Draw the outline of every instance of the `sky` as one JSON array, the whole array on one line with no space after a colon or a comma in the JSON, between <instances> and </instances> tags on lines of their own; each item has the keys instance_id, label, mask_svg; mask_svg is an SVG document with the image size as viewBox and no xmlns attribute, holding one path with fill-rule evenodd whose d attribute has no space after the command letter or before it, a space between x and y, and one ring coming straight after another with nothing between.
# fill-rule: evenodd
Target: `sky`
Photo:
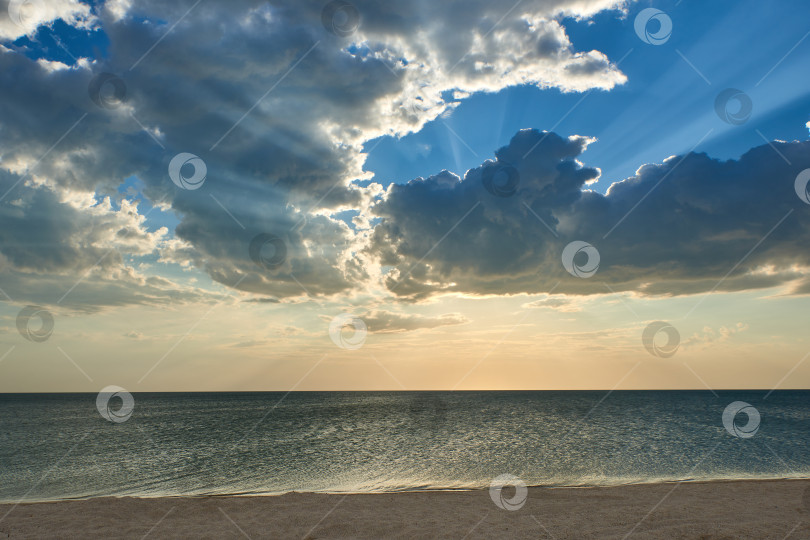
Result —
<instances>
[{"instance_id":1,"label":"sky","mask_svg":"<svg viewBox=\"0 0 810 540\"><path fill-rule=\"evenodd\" d=\"M138 391L511 389L806 388L810 385L810 346L805 324L810 290L810 93L806 66L810 64L810 6L798 0L736 1L525 0L518 2L271 2L11 0L0 7L0 392L96 392L110 384Z\"/></svg>"}]
</instances>

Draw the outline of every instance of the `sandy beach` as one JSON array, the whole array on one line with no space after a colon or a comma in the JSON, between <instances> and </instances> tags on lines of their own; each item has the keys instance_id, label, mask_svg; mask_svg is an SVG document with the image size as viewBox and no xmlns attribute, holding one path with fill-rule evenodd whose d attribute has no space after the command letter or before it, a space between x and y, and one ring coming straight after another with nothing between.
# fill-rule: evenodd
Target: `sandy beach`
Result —
<instances>
[{"instance_id":1,"label":"sandy beach","mask_svg":"<svg viewBox=\"0 0 810 540\"><path fill-rule=\"evenodd\" d=\"M493 504L488 491L398 493L394 494L293 494L259 497L155 498L97 498L88 500L0 505L0 538L67 538L90 537L132 538L481 538L505 537L530 538L683 538L721 539L740 538L810 538L810 512L805 503L810 480L773 480L641 485L601 488L530 488L527 501L519 511L504 511Z\"/></svg>"}]
</instances>

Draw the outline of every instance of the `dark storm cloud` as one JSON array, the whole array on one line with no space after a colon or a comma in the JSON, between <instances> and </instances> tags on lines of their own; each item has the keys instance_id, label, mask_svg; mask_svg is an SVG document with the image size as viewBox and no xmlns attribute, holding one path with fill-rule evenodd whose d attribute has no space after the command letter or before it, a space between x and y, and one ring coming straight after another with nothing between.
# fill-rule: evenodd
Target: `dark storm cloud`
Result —
<instances>
[{"instance_id":1,"label":"dark storm cloud","mask_svg":"<svg viewBox=\"0 0 810 540\"><path fill-rule=\"evenodd\" d=\"M380 187L359 188L352 181L364 177L362 143L385 134L401 135L415 130L456 103L443 98L447 90L492 91L520 83L571 91L613 87L626 79L599 51L576 52L557 19L561 14L584 17L624 4L614 0L584 0L571 9L558 0L536 0L509 12L489 2L354 2L363 22L350 37L335 36L320 20L324 2L201 2L189 11L191 3L110 1L89 13L81 4L48 5L23 29L4 19L0 25L0 83L4 94L0 102L2 165L12 175L3 180L3 213L20 232L0 249L11 270L37 278L37 272L75 273L90 268L105 249L91 238L52 248L36 238L48 224L58 229L65 194L114 195L125 178L138 177L149 200L166 202L180 218L175 240L164 239L155 246L163 261L195 265L224 285L277 298L350 292L370 280L369 261L358 257L365 234L328 215L349 208L364 214ZM38 53L12 44L11 40L59 18L77 27L98 29L110 43L104 58L80 59L71 67L30 58ZM168 163L180 151L195 154L205 162L208 172L204 185L196 191L179 191L167 177ZM262 232L283 238L289 251L283 266L269 270L257 267L247 254L251 239ZM90 80L103 72L121 78L127 98L120 106L99 107ZM13 205L25 185L36 191L35 179L52 184L52 209ZM53 240L79 226L93 227L79 219L56 232ZM115 253L106 264L121 272L128 265ZM414 109L415 102L431 105Z\"/></svg>"},{"instance_id":2,"label":"dark storm cloud","mask_svg":"<svg viewBox=\"0 0 810 540\"><path fill-rule=\"evenodd\" d=\"M0 288L10 301L54 305L69 309L89 312L108 307L132 304L158 305L206 302L222 299L220 295L180 285L162 277L139 272L125 263L124 256L151 255L157 250L166 233L165 229L146 231L136 205L125 200L114 206L109 199L97 201L88 193L59 189L51 185L16 185L6 204L0 204ZM7 191L16 180L15 176L0 171L0 190Z\"/></svg>"},{"instance_id":3,"label":"dark storm cloud","mask_svg":"<svg viewBox=\"0 0 810 540\"><path fill-rule=\"evenodd\" d=\"M797 197L793 188L797 173L810 166L810 142L774 143L790 164L768 145L753 148L738 160L720 161L701 153L672 157L662 164L642 166L635 176L612 185L606 196L582 189L599 171L581 165L575 160L589 142L581 138L564 139L553 133L523 130L495 154L497 158L469 171L462 180L445 172L429 178L392 186L374 211L383 220L374 231L369 249L386 265L395 267L384 280L388 290L403 299L418 299L444 292L479 294L541 293L550 291L583 294L604 294L606 282L614 291L636 291L646 294L669 295L757 289L792 283L796 292L806 292L810 257L810 208ZM575 239L588 242L598 249L601 260L597 275L585 280L566 273L560 259L564 247ZM514 167L520 176L517 190L511 197L497 197L485 189L482 179L490 168Z\"/></svg>"}]
</instances>

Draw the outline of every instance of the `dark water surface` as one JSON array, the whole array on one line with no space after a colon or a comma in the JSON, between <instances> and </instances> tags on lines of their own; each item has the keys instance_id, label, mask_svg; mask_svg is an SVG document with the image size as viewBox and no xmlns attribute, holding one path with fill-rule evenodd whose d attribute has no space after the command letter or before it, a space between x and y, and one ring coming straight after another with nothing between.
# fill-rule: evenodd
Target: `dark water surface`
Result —
<instances>
[{"instance_id":1,"label":"dark water surface","mask_svg":"<svg viewBox=\"0 0 810 540\"><path fill-rule=\"evenodd\" d=\"M722 391L717 397L708 391L576 391L568 392L297 392L237 393L134 393L135 411L127 421L118 424L105 420L96 409L96 394L0 394L0 500L7 502L112 495L152 496L218 494L266 494L293 491L368 492L487 487L493 478L506 473L516 475L529 485L560 486L602 485L692 479L786 478L810 476L810 391L764 391ZM759 430L750 438L735 437L724 427L722 417L725 407L736 400L750 403L761 415ZM745 425L747 417L741 413L737 423Z\"/></svg>"}]
</instances>

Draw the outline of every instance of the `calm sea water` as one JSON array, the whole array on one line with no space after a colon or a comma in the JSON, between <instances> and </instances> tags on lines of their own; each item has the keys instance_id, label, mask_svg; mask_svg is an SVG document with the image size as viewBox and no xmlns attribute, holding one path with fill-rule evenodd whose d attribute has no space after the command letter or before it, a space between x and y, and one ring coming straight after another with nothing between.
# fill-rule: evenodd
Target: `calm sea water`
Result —
<instances>
[{"instance_id":1,"label":"calm sea water","mask_svg":"<svg viewBox=\"0 0 810 540\"><path fill-rule=\"evenodd\" d=\"M96 409L96 394L0 395L0 500L8 502L114 495L148 496L220 494L271 494L292 491L361 492L488 487L494 477L507 473L518 476L528 485L561 486L605 485L690 479L810 477L810 391L778 391L765 398L766 391L702 392L627 392L569 392L342 392L270 393L217 393L135 394L135 411L125 423L107 422ZM723 427L722 414L728 404L737 400L752 404L762 415L758 433L749 438L734 437Z\"/></svg>"}]
</instances>

